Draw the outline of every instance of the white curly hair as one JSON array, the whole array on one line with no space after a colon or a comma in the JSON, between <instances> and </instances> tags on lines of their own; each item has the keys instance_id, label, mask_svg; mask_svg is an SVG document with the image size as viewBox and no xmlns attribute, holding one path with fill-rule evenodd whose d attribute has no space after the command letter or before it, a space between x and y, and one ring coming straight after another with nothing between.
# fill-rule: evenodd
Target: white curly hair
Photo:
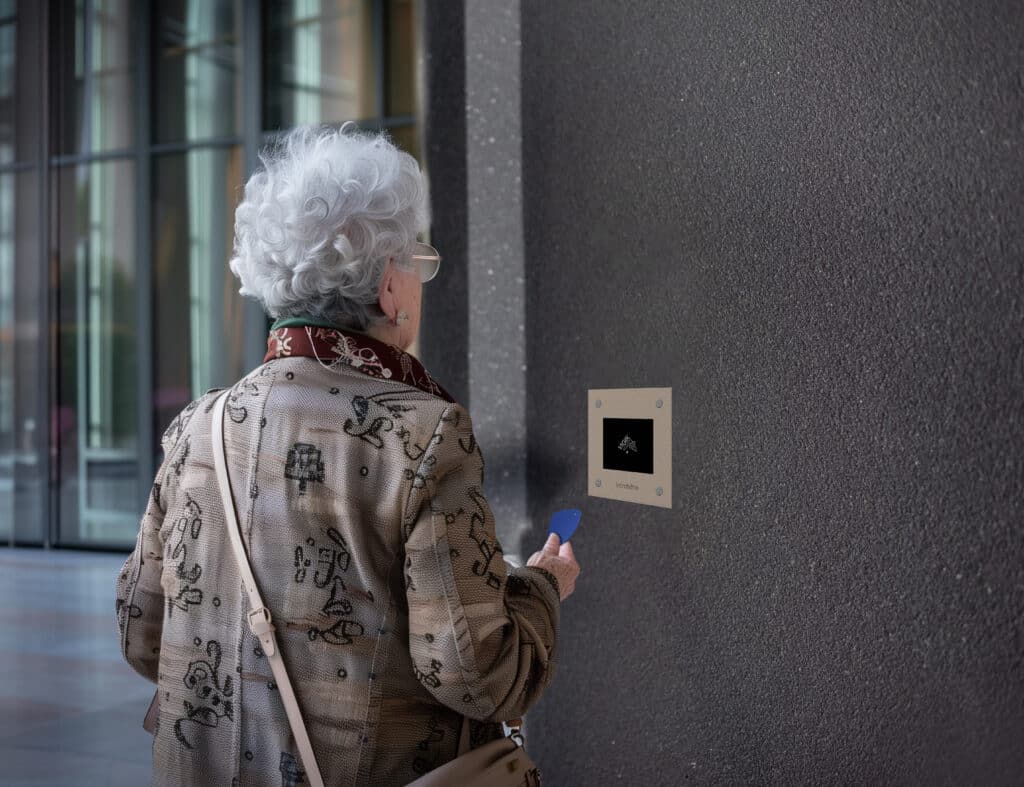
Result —
<instances>
[{"instance_id":1,"label":"white curly hair","mask_svg":"<svg viewBox=\"0 0 1024 787\"><path fill-rule=\"evenodd\" d=\"M347 123L339 129L297 127L259 157L263 165L246 183L243 200L236 210L234 248L229 268L241 282L240 294L257 299L272 318L311 316L359 331L386 319L378 305L378 290L389 257L406 258L418 236L430 226L427 183L415 159L394 146L386 135L358 131L354 123Z\"/></svg>"}]
</instances>

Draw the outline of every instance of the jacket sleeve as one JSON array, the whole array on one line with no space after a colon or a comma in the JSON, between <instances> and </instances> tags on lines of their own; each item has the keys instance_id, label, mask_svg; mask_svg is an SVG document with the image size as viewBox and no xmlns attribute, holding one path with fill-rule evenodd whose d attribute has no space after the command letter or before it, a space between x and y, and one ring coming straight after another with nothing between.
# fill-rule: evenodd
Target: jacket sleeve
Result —
<instances>
[{"instance_id":1,"label":"jacket sleeve","mask_svg":"<svg viewBox=\"0 0 1024 787\"><path fill-rule=\"evenodd\" d=\"M173 492L171 481L175 475L171 471L176 459L188 456L190 438L187 428L196 412L204 405L208 408L222 389L212 389L185 407L172 421L160 439L165 457L157 473L140 526L135 548L122 567L116 583L116 613L120 635L121 652L130 666L147 679L157 683L163 620L166 603L161 582L166 535L161 532Z\"/></svg>"},{"instance_id":2,"label":"jacket sleeve","mask_svg":"<svg viewBox=\"0 0 1024 787\"><path fill-rule=\"evenodd\" d=\"M116 582L116 613L120 635L121 653L133 669L152 682L157 682L164 607L164 598L161 582L163 547L159 532L166 513L166 502L162 499L165 470L169 463L166 458L155 480L140 526L135 547L122 567Z\"/></svg>"},{"instance_id":3,"label":"jacket sleeve","mask_svg":"<svg viewBox=\"0 0 1024 787\"><path fill-rule=\"evenodd\" d=\"M531 567L512 568L506 564L496 535L492 513L483 494L483 459L474 437L468 412L461 405L450 405L444 412L415 473L404 516L406 592L410 619L409 646L417 678L438 701L475 720L506 721L520 716L539 699L554 675L560 603L556 579L547 572Z\"/></svg>"}]
</instances>

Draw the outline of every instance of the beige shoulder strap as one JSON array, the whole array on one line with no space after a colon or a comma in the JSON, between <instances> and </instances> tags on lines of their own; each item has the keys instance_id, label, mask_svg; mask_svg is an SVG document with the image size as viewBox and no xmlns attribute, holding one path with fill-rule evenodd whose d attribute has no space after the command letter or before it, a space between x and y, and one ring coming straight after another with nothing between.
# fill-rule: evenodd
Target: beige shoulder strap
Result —
<instances>
[{"instance_id":1,"label":"beige shoulder strap","mask_svg":"<svg viewBox=\"0 0 1024 787\"><path fill-rule=\"evenodd\" d=\"M311 787L323 787L324 783L307 733L302 715L277 643L270 610L264 604L260 595L243 542L232 494L227 469L223 427L225 406L228 393L226 390L214 404L212 432L214 463L226 518L228 534L249 601L248 622L253 633L259 640L263 651L269 661L305 771Z\"/></svg>"}]
</instances>

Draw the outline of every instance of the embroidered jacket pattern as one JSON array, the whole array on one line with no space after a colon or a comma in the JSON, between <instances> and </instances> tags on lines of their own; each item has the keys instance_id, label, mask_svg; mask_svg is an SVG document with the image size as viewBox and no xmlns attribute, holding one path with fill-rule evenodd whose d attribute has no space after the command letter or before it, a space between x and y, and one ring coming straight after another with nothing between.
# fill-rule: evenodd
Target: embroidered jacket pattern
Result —
<instances>
[{"instance_id":1,"label":"embroidered jacket pattern","mask_svg":"<svg viewBox=\"0 0 1024 787\"><path fill-rule=\"evenodd\" d=\"M545 571L506 565L483 490L483 459L466 409L396 380L376 379L344 366L328 369L308 357L285 357L265 363L229 389L225 423L228 467L243 537L264 599L272 611L279 641L325 780L336 785L403 785L455 757L463 715L469 717L475 746L501 735L500 722L521 715L536 702L552 679L557 655L559 596L556 580ZM245 622L246 599L230 547L212 459L211 408L219 392L213 390L183 409L163 436L164 455L135 545L117 580L116 606L123 656L136 671L158 685L159 719L153 745L154 785L293 785L307 781L266 659Z\"/></svg>"}]
</instances>

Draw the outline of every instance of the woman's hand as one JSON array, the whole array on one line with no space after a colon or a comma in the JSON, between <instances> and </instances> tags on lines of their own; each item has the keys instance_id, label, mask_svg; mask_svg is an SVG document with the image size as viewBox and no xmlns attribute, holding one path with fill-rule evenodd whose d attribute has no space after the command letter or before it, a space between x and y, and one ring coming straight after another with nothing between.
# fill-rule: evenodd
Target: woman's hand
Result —
<instances>
[{"instance_id":1,"label":"woman's hand","mask_svg":"<svg viewBox=\"0 0 1024 787\"><path fill-rule=\"evenodd\" d=\"M581 569L574 556L572 548L569 542L560 545L560 540L558 534L552 533L545 544L541 551L535 552L529 559L526 565L543 569L555 576L558 582L562 602L571 595L575 588L575 583Z\"/></svg>"}]
</instances>

